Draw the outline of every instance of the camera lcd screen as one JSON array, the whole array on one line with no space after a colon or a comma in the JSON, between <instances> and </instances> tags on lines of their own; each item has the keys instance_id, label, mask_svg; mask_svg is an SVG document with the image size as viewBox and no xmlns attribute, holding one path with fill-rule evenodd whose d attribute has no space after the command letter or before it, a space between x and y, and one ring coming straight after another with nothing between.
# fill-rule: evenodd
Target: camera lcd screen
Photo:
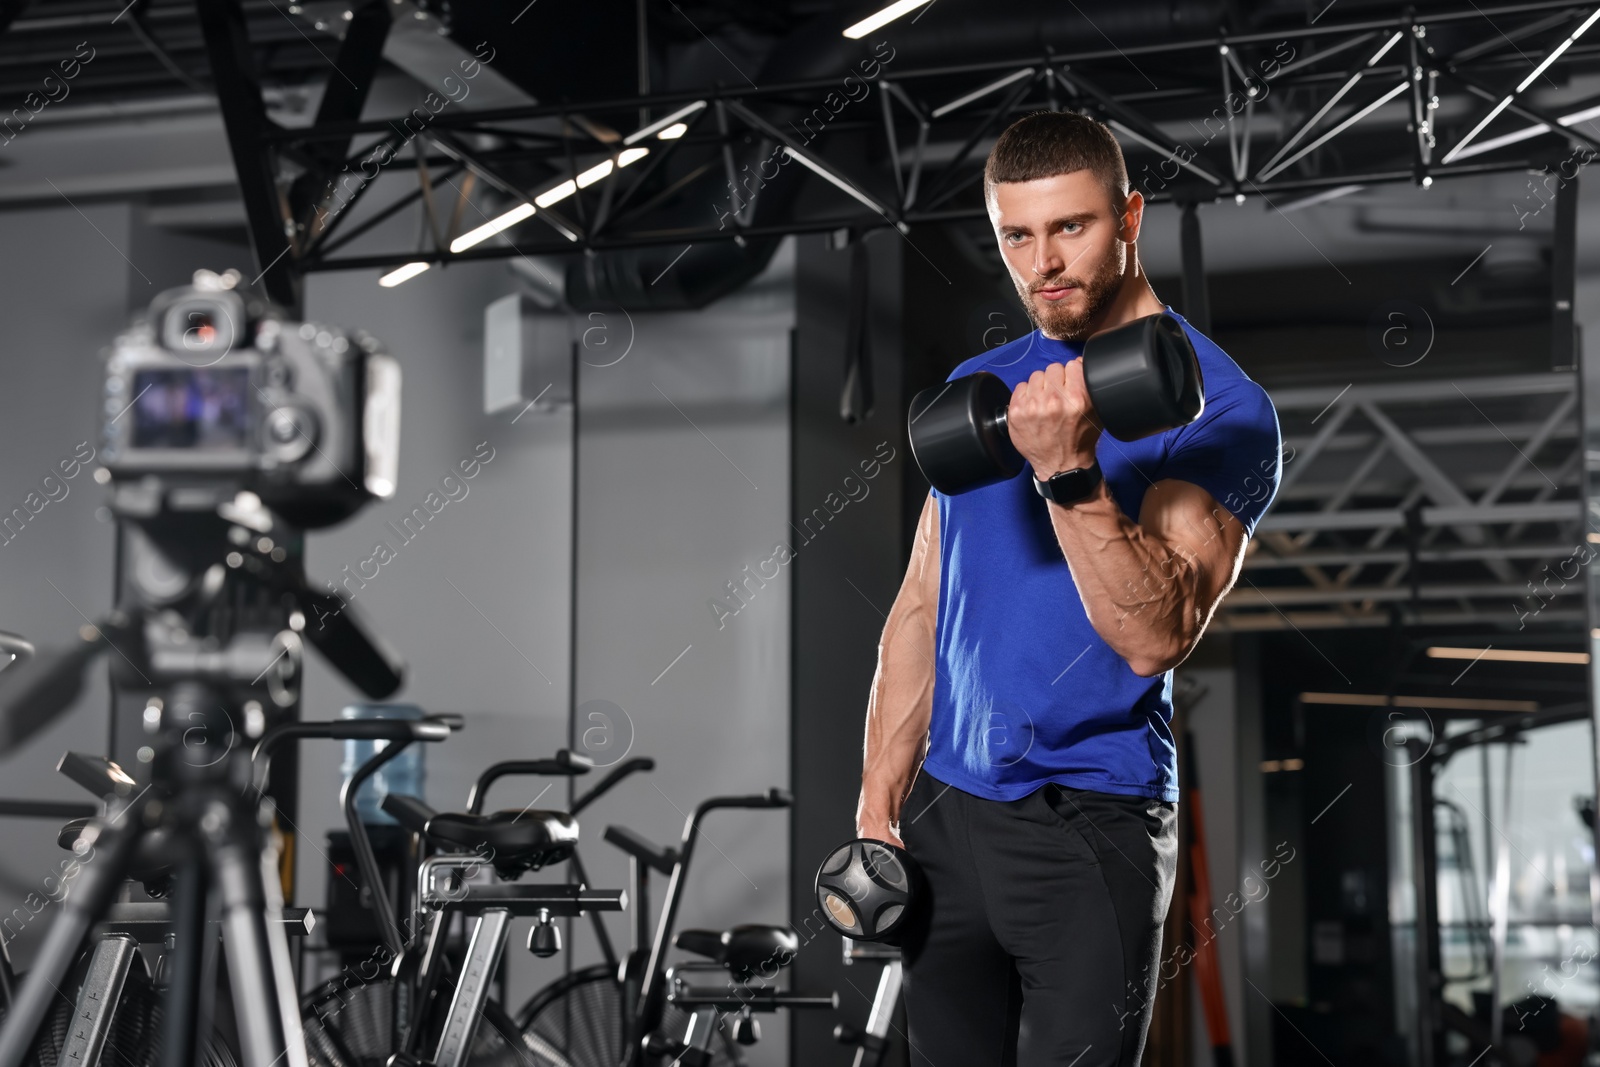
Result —
<instances>
[{"instance_id":1,"label":"camera lcd screen","mask_svg":"<svg viewBox=\"0 0 1600 1067\"><path fill-rule=\"evenodd\" d=\"M138 449L243 450L248 446L249 368L144 370L136 372L134 380L132 447Z\"/></svg>"}]
</instances>

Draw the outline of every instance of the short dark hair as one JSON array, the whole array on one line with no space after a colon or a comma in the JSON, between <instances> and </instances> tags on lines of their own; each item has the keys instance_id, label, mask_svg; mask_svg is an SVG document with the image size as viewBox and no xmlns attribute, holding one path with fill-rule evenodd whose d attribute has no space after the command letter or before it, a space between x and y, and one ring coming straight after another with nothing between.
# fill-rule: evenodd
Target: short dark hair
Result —
<instances>
[{"instance_id":1,"label":"short dark hair","mask_svg":"<svg viewBox=\"0 0 1600 1067\"><path fill-rule=\"evenodd\" d=\"M987 160L984 175L984 194L987 201L996 184L1030 181L1088 169L1107 186L1114 208L1121 210L1129 191L1127 170L1120 146L1108 126L1092 118L1072 111L1038 111L1017 120L1000 134Z\"/></svg>"}]
</instances>

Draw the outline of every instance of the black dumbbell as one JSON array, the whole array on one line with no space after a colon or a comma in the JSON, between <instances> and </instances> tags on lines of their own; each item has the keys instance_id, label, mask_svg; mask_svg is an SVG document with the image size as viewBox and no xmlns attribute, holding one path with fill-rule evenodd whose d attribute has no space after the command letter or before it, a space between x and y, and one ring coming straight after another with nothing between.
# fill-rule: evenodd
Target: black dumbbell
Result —
<instances>
[{"instance_id":1,"label":"black dumbbell","mask_svg":"<svg viewBox=\"0 0 1600 1067\"><path fill-rule=\"evenodd\" d=\"M1102 428L1120 441L1132 441L1191 423L1204 407L1203 382L1193 347L1177 318L1165 312L1148 316L1089 338L1081 359L1088 393ZM957 494L1013 478L1022 471L1024 461L1011 442L1005 421L1012 391L996 374L980 372L919 392L912 400L907 421L912 453L929 482L943 494Z\"/></svg>"},{"instance_id":2,"label":"black dumbbell","mask_svg":"<svg viewBox=\"0 0 1600 1067\"><path fill-rule=\"evenodd\" d=\"M854 839L833 850L820 866L814 882L818 902L825 920L841 934L855 940L896 944L918 911L926 892L920 869L905 850L877 839Z\"/></svg>"}]
</instances>

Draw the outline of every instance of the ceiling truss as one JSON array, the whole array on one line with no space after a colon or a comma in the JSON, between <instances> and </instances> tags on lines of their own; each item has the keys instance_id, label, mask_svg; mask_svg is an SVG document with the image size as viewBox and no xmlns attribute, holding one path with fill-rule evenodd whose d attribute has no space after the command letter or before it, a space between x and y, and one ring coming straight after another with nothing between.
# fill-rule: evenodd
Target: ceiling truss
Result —
<instances>
[{"instance_id":1,"label":"ceiling truss","mask_svg":"<svg viewBox=\"0 0 1600 1067\"><path fill-rule=\"evenodd\" d=\"M290 303L305 272L754 239L788 234L920 225L982 216L977 184L988 141L1016 114L1041 107L1082 109L1109 122L1124 143L1133 184L1153 201L1261 197L1274 206L1372 185L1547 167L1565 143L1600 148L1600 101L1573 101L1550 110L1535 102L1554 76L1600 57L1600 40L1575 35L1599 14L1594 4L1534 3L1197 38L1182 42L1017 57L1014 61L915 69L864 59L852 83L836 78L490 110L451 104L419 121L357 119L384 35L377 20L344 37L335 64L356 79L306 127L286 128L263 116L238 0L209 0L199 6L253 235L269 294ZM1446 55L1435 53L1429 29L1475 27L1487 16L1506 29ZM494 214L521 206L533 213L503 234L457 252L450 245ZM682 112L682 127L668 130L658 118ZM780 188L797 181L814 190L808 198ZM1527 55L1544 57L1532 78ZM1293 91L1296 108L1279 105Z\"/></svg>"}]
</instances>

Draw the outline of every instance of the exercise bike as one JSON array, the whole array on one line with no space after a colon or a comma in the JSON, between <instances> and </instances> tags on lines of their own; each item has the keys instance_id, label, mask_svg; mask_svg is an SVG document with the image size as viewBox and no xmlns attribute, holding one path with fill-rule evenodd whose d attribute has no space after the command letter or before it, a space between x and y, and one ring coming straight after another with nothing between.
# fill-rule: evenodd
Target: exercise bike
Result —
<instances>
[{"instance_id":1,"label":"exercise bike","mask_svg":"<svg viewBox=\"0 0 1600 1067\"><path fill-rule=\"evenodd\" d=\"M550 1067L640 1067L669 1061L687 1067L717 1067L744 1062L739 1049L760 1039L756 1015L788 1008L837 1008L837 994L811 995L766 986L793 959L799 947L798 937L789 927L746 924L723 930L674 930L695 845L706 815L717 809L781 809L793 804L788 792L775 788L763 794L715 797L702 802L688 818L677 848L656 848L638 834L617 826L608 827L604 839L631 856L630 886L634 910L632 950L620 969L597 965L557 981L529 1000L516 1019L523 1034L560 1054L549 1059ZM653 934L649 930L648 886L651 871L670 875L668 888ZM702 958L668 968L664 963L669 944ZM696 986L693 978L715 972L722 981L718 986Z\"/></svg>"},{"instance_id":2,"label":"exercise bike","mask_svg":"<svg viewBox=\"0 0 1600 1067\"><path fill-rule=\"evenodd\" d=\"M438 812L417 798L389 794L381 808L436 853L420 860L415 869L414 911L404 932L380 915L380 927L390 932L370 974L338 975L302 999L309 1058L314 1067L365 1067L384 1063L396 1067L462 1067L469 1062L506 1061L532 1067L551 1061L537 1043L523 1035L492 995L492 986L514 917L535 918L527 947L539 957L561 950L556 918L622 910L627 898L621 890L592 890L581 880L565 884L529 884L516 881L525 873L572 859L579 833L574 815L647 760L610 774L568 812L527 808L482 814L482 800L490 782L509 774L576 776L590 773L592 762L563 750L555 758L495 764L480 777L465 813ZM459 962L446 951L450 923L460 915L472 926ZM371 851L365 827L353 816L347 820L360 854ZM345 797L350 805L360 783L353 778ZM381 913L383 893L370 894ZM494 873L489 881L478 877L486 868ZM378 885L374 876L363 875L369 885Z\"/></svg>"}]
</instances>

